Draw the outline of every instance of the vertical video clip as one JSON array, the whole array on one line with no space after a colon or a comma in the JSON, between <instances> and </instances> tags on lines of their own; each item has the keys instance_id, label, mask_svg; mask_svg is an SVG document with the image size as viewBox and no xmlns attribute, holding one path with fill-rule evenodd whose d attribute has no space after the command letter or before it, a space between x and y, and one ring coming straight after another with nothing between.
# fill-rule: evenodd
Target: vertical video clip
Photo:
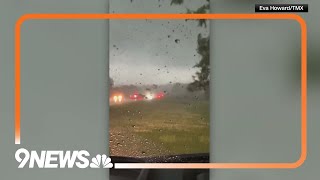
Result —
<instances>
[{"instance_id":1,"label":"vertical video clip","mask_svg":"<svg viewBox=\"0 0 320 180\"><path fill-rule=\"evenodd\" d=\"M209 94L210 73L209 64L209 26L206 20L152 20L147 18L142 20L110 20L109 63L109 121L109 150L113 162L128 163L209 163L209 144L210 140L209 123L210 119L209 106ZM155 1L145 0L122 1L110 0L110 13L144 13L148 9L158 13L203 13L209 10L209 2L205 0L197 2L187 2L172 0ZM117 170L113 169L110 176L115 179L119 176L130 179L136 179L143 176L147 179L182 177L186 179L208 178L208 170L182 170L178 171L168 170Z\"/></svg>"}]
</instances>

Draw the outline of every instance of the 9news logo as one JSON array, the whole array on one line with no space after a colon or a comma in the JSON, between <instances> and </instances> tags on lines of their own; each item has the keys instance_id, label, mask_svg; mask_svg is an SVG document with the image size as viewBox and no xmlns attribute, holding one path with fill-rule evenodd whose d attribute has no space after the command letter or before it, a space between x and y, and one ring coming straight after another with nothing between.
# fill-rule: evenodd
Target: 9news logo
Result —
<instances>
[{"instance_id":1,"label":"9news logo","mask_svg":"<svg viewBox=\"0 0 320 180\"><path fill-rule=\"evenodd\" d=\"M29 151L23 148L16 150L15 157L16 161L21 164L19 164L18 168L24 168L28 164L28 168L34 168L36 164L40 168L75 168L73 167L84 168L111 168L114 166L111 162L111 158L102 153L102 155L98 154L90 160L89 159L90 155L88 151L84 150L76 151L43 151L39 154L35 151Z\"/></svg>"}]
</instances>

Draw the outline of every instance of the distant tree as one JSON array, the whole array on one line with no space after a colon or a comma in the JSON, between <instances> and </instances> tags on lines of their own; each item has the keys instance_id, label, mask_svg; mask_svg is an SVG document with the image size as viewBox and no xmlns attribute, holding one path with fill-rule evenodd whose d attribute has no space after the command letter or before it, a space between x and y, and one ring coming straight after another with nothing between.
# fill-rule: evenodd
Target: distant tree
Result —
<instances>
[{"instance_id":1,"label":"distant tree","mask_svg":"<svg viewBox=\"0 0 320 180\"><path fill-rule=\"evenodd\" d=\"M158 89L158 85L154 84L152 86L153 89Z\"/></svg>"},{"instance_id":2,"label":"distant tree","mask_svg":"<svg viewBox=\"0 0 320 180\"><path fill-rule=\"evenodd\" d=\"M198 45L197 52L201 57L200 61L193 67L198 68L201 70L196 72L196 75L192 76L193 80L193 82L188 85L187 89L192 92L195 91L204 90L205 94L209 97L209 93L210 73L210 62L209 43L209 37L203 37L200 33L198 36Z\"/></svg>"},{"instance_id":3,"label":"distant tree","mask_svg":"<svg viewBox=\"0 0 320 180\"><path fill-rule=\"evenodd\" d=\"M205 0L207 1L206 4L203 5L196 10L187 9L187 13L190 14L205 14L209 12L210 8L210 2L209 0ZM171 0L171 5L180 5L184 3L184 0ZM198 25L203 27L207 27L207 21L204 19L200 19L198 20L199 24Z\"/></svg>"},{"instance_id":4,"label":"distant tree","mask_svg":"<svg viewBox=\"0 0 320 180\"><path fill-rule=\"evenodd\" d=\"M110 76L109 78L109 88L113 88L114 86L114 81Z\"/></svg>"},{"instance_id":5,"label":"distant tree","mask_svg":"<svg viewBox=\"0 0 320 180\"><path fill-rule=\"evenodd\" d=\"M187 89L192 92L195 91L204 90L206 96L209 96L210 70L210 45L209 36L205 37L204 38L200 32L198 35L197 44L198 42L197 52L201 57L200 61L193 67L201 69L193 76L192 75L193 81L193 82L188 85ZM194 11L189 9L187 9L187 13L194 14L204 14L208 13L210 9L210 5L209 0L205 0L208 2ZM207 20L203 19L199 19L201 20L198 20L198 26L203 27L207 27ZM180 5L184 3L184 0L172 0L171 3L172 4Z\"/></svg>"}]
</instances>

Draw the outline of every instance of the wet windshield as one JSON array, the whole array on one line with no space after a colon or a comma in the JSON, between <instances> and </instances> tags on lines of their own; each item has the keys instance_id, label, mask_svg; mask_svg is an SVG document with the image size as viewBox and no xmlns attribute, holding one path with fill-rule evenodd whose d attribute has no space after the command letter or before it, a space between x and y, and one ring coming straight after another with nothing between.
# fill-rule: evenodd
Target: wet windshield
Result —
<instances>
[{"instance_id":1,"label":"wet windshield","mask_svg":"<svg viewBox=\"0 0 320 180\"><path fill-rule=\"evenodd\" d=\"M161 155L169 155L203 153L209 153L209 30L206 21L200 20L147 20L110 20L110 68L109 73L110 91L109 95L110 109L110 152L112 156L149 157ZM111 0L110 5L110 13L155 13L154 7L158 7L156 13L205 13L208 7L208 1L154 0L129 0L125 1Z\"/></svg>"}]
</instances>

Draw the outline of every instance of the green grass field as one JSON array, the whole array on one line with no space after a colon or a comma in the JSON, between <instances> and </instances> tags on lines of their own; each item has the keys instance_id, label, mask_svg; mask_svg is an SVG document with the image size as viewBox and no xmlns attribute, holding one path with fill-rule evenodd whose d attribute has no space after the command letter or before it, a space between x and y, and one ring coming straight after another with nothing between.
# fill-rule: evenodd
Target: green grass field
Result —
<instances>
[{"instance_id":1,"label":"green grass field","mask_svg":"<svg viewBox=\"0 0 320 180\"><path fill-rule=\"evenodd\" d=\"M144 101L135 102L119 105L110 106L110 147L111 155L124 156L131 156L135 157L148 156L180 154L201 153L209 152L209 101L195 101L162 99L164 100Z\"/></svg>"}]
</instances>

